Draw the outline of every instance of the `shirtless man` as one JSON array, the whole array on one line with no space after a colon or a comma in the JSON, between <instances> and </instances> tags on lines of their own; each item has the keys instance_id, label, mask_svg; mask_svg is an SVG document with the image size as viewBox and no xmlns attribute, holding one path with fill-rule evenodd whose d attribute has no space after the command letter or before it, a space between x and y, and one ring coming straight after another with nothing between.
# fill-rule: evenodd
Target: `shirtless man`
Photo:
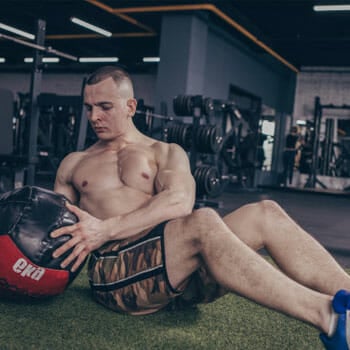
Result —
<instances>
[{"instance_id":1,"label":"shirtless man","mask_svg":"<svg viewBox=\"0 0 350 350\"><path fill-rule=\"evenodd\" d=\"M211 208L193 209L195 198L195 183L191 173L187 154L177 144L169 144L144 136L134 126L132 118L135 113L137 103L134 97L132 83L127 73L116 67L103 67L90 76L85 87L84 101L89 121L98 138L96 143L84 151L70 154L63 160L57 173L55 191L65 195L72 203L66 205L80 219L77 224L61 228L52 233L53 238L68 233L72 238L54 252L55 258L73 247L72 253L62 262L63 267L71 264L74 271L92 253L88 268L90 280L96 299L107 307L132 314L150 313L165 307L172 299L188 292L193 283L201 283L197 290L202 294L200 300L210 301L230 290L266 306L312 324L323 332L321 337L327 349L349 349L346 338L347 323L346 315L350 305L350 295L343 290L350 290L350 278L325 249L291 219L276 202L268 200L244 206L222 218ZM264 247L278 265L278 270L255 252Z\"/></svg>"}]
</instances>

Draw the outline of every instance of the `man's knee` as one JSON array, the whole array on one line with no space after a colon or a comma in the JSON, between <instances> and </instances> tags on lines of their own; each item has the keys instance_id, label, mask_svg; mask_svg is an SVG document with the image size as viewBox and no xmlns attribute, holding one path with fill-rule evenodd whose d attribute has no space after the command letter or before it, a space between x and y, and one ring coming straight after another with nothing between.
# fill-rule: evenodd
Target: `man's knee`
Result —
<instances>
[{"instance_id":1,"label":"man's knee","mask_svg":"<svg viewBox=\"0 0 350 350\"><path fill-rule=\"evenodd\" d=\"M193 225L203 227L201 226L211 225L222 221L222 219L219 215L214 209L208 208L201 208L192 212L192 213L189 217L189 219Z\"/></svg>"},{"instance_id":2,"label":"man's knee","mask_svg":"<svg viewBox=\"0 0 350 350\"><path fill-rule=\"evenodd\" d=\"M201 208L196 210L190 215L186 219L185 226L188 226L188 231L191 235L194 243L199 243L208 235L214 234L217 229L222 225L225 225L222 219L218 213L214 210L210 208Z\"/></svg>"},{"instance_id":3,"label":"man's knee","mask_svg":"<svg viewBox=\"0 0 350 350\"><path fill-rule=\"evenodd\" d=\"M260 222L266 217L272 215L281 213L282 209L277 202L271 200L265 199L267 200L263 200L256 202L247 204L241 207L231 214L237 213L238 216L243 219L248 219L252 222L255 221Z\"/></svg>"},{"instance_id":4,"label":"man's knee","mask_svg":"<svg viewBox=\"0 0 350 350\"><path fill-rule=\"evenodd\" d=\"M273 200L269 199L265 199L257 203L259 208L261 211L263 215L273 214L280 213L281 209L280 205L276 202Z\"/></svg>"},{"instance_id":5,"label":"man's knee","mask_svg":"<svg viewBox=\"0 0 350 350\"><path fill-rule=\"evenodd\" d=\"M256 203L255 209L256 213L251 217L255 220L257 227L261 229L261 233L267 230L271 227L270 224L275 224L282 223L285 218L286 218L286 214L282 208L278 203L273 200L263 200Z\"/></svg>"},{"instance_id":6,"label":"man's knee","mask_svg":"<svg viewBox=\"0 0 350 350\"><path fill-rule=\"evenodd\" d=\"M272 200L263 200L258 203L259 209L261 211L262 215L267 216L276 215L280 215L283 213L283 209L281 207L276 201Z\"/></svg>"}]
</instances>

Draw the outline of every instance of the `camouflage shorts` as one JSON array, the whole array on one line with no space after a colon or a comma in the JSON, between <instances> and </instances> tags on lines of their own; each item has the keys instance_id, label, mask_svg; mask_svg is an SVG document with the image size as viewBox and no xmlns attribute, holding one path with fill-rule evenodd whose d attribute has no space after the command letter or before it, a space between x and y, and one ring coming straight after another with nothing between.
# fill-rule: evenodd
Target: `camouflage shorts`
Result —
<instances>
[{"instance_id":1,"label":"camouflage shorts","mask_svg":"<svg viewBox=\"0 0 350 350\"><path fill-rule=\"evenodd\" d=\"M163 234L166 223L161 223L146 235L136 236L126 240L110 242L91 254L88 266L88 275L94 298L100 303L113 310L136 315L156 312L170 304L174 305L193 304L201 302L209 302L226 293L211 277L206 268L202 267L192 275L180 290L175 290L170 284L167 276Z\"/></svg>"}]
</instances>

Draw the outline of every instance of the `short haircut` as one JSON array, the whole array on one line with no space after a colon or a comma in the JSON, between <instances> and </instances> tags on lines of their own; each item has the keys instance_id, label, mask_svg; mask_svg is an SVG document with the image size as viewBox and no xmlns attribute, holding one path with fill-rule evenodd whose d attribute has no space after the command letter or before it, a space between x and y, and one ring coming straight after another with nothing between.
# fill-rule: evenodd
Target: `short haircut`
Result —
<instances>
[{"instance_id":1,"label":"short haircut","mask_svg":"<svg viewBox=\"0 0 350 350\"><path fill-rule=\"evenodd\" d=\"M133 86L132 81L130 76L123 68L114 66L104 66L99 68L95 71L88 77L86 81L86 85L93 85L98 83L110 77L112 78L117 85L119 87L121 83L125 81L129 83L132 88Z\"/></svg>"}]
</instances>

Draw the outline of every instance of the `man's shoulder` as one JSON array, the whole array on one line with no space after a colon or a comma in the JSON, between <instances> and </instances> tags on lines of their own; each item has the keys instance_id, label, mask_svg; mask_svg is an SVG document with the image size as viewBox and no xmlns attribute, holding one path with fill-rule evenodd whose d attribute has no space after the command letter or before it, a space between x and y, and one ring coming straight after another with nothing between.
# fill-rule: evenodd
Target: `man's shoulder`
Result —
<instances>
[{"instance_id":1,"label":"man's shoulder","mask_svg":"<svg viewBox=\"0 0 350 350\"><path fill-rule=\"evenodd\" d=\"M163 151L169 152L170 151L184 151L182 147L179 145L175 143L169 143L162 141L156 140L152 140L154 141L151 146L153 149Z\"/></svg>"},{"instance_id":2,"label":"man's shoulder","mask_svg":"<svg viewBox=\"0 0 350 350\"><path fill-rule=\"evenodd\" d=\"M69 166L73 166L82 160L89 152L85 151L75 151L77 152L72 152L66 155L63 159L61 163L61 165Z\"/></svg>"},{"instance_id":3,"label":"man's shoulder","mask_svg":"<svg viewBox=\"0 0 350 350\"><path fill-rule=\"evenodd\" d=\"M80 151L72 152L66 155L65 158L66 159L73 160L77 159L81 159L82 158L88 154L88 151L86 150L82 151Z\"/></svg>"},{"instance_id":4,"label":"man's shoulder","mask_svg":"<svg viewBox=\"0 0 350 350\"><path fill-rule=\"evenodd\" d=\"M161 141L156 141L151 146L154 151L155 157L159 165L160 164L166 164L170 161L168 160L176 159L180 162L181 161L188 158L186 153L184 149L179 145L175 143L168 143Z\"/></svg>"}]
</instances>

